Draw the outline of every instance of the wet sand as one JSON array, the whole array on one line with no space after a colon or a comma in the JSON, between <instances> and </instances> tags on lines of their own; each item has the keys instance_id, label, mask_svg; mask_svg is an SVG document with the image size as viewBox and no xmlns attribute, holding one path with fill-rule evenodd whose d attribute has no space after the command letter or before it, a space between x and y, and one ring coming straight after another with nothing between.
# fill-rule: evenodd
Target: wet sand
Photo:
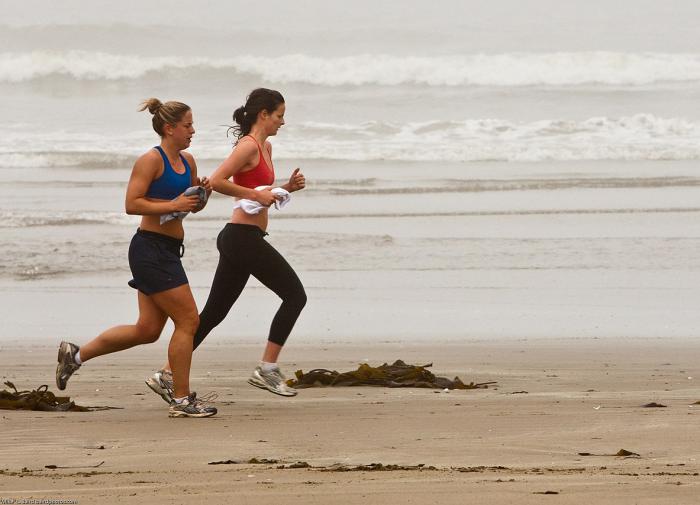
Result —
<instances>
[{"instance_id":1,"label":"wet sand","mask_svg":"<svg viewBox=\"0 0 700 505\"><path fill-rule=\"evenodd\" d=\"M209 419L168 419L166 404L147 389L143 381L165 354L165 341L89 362L70 382L67 393L81 405L122 407L117 410L71 413L1 411L0 499L76 500L80 503L227 503L248 504L273 501L288 504L331 503L546 503L696 504L699 490L700 446L696 439L700 393L700 343L676 339L530 339L466 342L461 343L291 344L285 354L288 376L296 369L331 368L346 372L364 361L374 365L400 358L414 364L434 363L434 374L478 382L497 381L490 389L448 392L419 389L355 388L305 389L294 399L278 397L246 385L246 379L259 354L260 345L211 342L196 353L191 383L199 393L217 392L219 415ZM54 391L55 347L44 342L3 343L0 353L1 376L25 390L47 382ZM404 469L372 470L364 464L401 465ZM621 448L640 455L632 457L614 456ZM663 408L642 408L649 402L667 405ZM275 462L250 463L253 458Z\"/></svg>"}]
</instances>

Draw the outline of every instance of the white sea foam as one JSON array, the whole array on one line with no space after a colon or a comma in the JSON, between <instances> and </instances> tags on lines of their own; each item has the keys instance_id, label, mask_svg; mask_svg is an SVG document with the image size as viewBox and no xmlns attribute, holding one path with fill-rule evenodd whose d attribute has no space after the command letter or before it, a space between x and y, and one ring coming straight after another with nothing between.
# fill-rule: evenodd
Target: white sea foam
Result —
<instances>
[{"instance_id":1,"label":"white sea foam","mask_svg":"<svg viewBox=\"0 0 700 505\"><path fill-rule=\"evenodd\" d=\"M475 161L494 160L505 161L582 160L687 160L700 158L700 124L680 118L661 118L646 113L616 118L596 117L581 121L556 119L522 123L498 119L472 119L460 121L437 121L404 123L372 122L357 124L344 124L309 122L284 127L283 139L275 140L275 158L280 159L329 159L363 161L387 160L410 161ZM134 147L152 142L152 134L143 131L141 140L134 133L122 138L91 136L87 145L85 135L60 134L60 143L50 134L24 134L26 142L21 145L13 141L14 136L10 133L0 141L0 167L51 167L66 166L96 168L130 168L139 152ZM231 146L222 130L200 130L191 151L198 159L221 160L230 152Z\"/></svg>"},{"instance_id":2,"label":"white sea foam","mask_svg":"<svg viewBox=\"0 0 700 505\"><path fill-rule=\"evenodd\" d=\"M293 158L321 158L355 160L410 160L479 161L488 160L511 161L576 160L652 160L667 159L684 160L700 158L700 124L679 118L661 118L647 114L638 114L633 116L617 118L595 117L583 121L561 120L544 120L527 123L493 119L481 119L458 121L440 121L397 124L370 123L349 128L345 125L307 123L298 142L287 142L278 149L278 154Z\"/></svg>"},{"instance_id":3,"label":"white sea foam","mask_svg":"<svg viewBox=\"0 0 700 505\"><path fill-rule=\"evenodd\" d=\"M242 75L252 75L269 82L280 83L304 83L323 86L400 85L453 86L572 86L584 85L643 86L665 83L695 82L700 80L700 54L588 52L473 54L426 57L409 57L375 54L335 57L320 57L302 54L292 54L275 57L247 55L228 58L186 57L155 57L84 51L70 51L58 52L36 51L23 53L0 53L0 82L18 83L59 75L86 81L139 79L150 73L160 73L172 70L197 72L220 71Z\"/></svg>"},{"instance_id":4,"label":"white sea foam","mask_svg":"<svg viewBox=\"0 0 700 505\"><path fill-rule=\"evenodd\" d=\"M48 226L69 226L85 224L132 224L137 221L137 218L118 212L78 211L57 211L53 212L49 210L26 212L4 210L0 212L0 228L18 228Z\"/></svg>"}]
</instances>

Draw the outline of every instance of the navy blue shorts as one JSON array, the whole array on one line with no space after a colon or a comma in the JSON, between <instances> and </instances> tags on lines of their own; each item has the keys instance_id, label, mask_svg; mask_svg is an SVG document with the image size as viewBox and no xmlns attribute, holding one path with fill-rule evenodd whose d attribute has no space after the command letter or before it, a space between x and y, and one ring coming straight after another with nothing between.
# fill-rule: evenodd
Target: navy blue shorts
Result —
<instances>
[{"instance_id":1,"label":"navy blue shorts","mask_svg":"<svg viewBox=\"0 0 700 505\"><path fill-rule=\"evenodd\" d=\"M137 289L147 295L153 294L174 288L189 283L181 262L181 256L184 251L183 241L163 234L138 229L131 241L128 255L129 263L133 278L128 284L133 288Z\"/></svg>"}]
</instances>

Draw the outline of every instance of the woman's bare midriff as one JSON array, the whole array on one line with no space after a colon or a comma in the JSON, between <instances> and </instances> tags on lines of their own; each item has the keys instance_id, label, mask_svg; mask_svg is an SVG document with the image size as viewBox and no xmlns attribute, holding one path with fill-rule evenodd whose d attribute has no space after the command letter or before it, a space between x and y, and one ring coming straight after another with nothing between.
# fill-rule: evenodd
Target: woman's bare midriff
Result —
<instances>
[{"instance_id":1,"label":"woman's bare midriff","mask_svg":"<svg viewBox=\"0 0 700 505\"><path fill-rule=\"evenodd\" d=\"M181 240L184 238L184 231L182 219L174 219L162 225L160 223L160 215L144 215L141 220L140 229L169 236ZM153 200L157 202L161 200Z\"/></svg>"},{"instance_id":2,"label":"woman's bare midriff","mask_svg":"<svg viewBox=\"0 0 700 505\"><path fill-rule=\"evenodd\" d=\"M266 231L268 223L268 209L263 209L259 214L247 214L240 208L235 208L230 223L239 224L253 225L260 228L264 232Z\"/></svg>"}]
</instances>

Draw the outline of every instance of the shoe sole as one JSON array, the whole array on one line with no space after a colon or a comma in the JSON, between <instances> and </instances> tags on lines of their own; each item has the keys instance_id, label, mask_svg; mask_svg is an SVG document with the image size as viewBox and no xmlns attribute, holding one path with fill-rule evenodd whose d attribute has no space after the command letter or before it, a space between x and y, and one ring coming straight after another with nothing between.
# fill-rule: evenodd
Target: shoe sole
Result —
<instances>
[{"instance_id":1,"label":"shoe sole","mask_svg":"<svg viewBox=\"0 0 700 505\"><path fill-rule=\"evenodd\" d=\"M65 354L64 348L68 348L68 344L65 342L61 342L58 349L57 358L57 362L61 365L61 357L64 352ZM61 386L60 379L60 375L58 371L58 367L57 365L56 376L56 385L59 390L65 390L66 386L67 386L67 382Z\"/></svg>"},{"instance_id":2,"label":"shoe sole","mask_svg":"<svg viewBox=\"0 0 700 505\"><path fill-rule=\"evenodd\" d=\"M169 412L169 417L172 418L177 418L188 417L199 418L210 417L216 415L217 412L210 413L192 414L188 414L183 412L177 411L173 412Z\"/></svg>"},{"instance_id":3,"label":"shoe sole","mask_svg":"<svg viewBox=\"0 0 700 505\"><path fill-rule=\"evenodd\" d=\"M155 393L161 397L168 404L172 403L172 399L158 384L153 378L148 378L145 382L148 387Z\"/></svg>"},{"instance_id":4,"label":"shoe sole","mask_svg":"<svg viewBox=\"0 0 700 505\"><path fill-rule=\"evenodd\" d=\"M271 388L264 382L260 382L253 378L249 378L248 381L249 384L258 388L266 390L274 394L285 397L292 397L297 395L299 393L288 393L280 392Z\"/></svg>"}]
</instances>

